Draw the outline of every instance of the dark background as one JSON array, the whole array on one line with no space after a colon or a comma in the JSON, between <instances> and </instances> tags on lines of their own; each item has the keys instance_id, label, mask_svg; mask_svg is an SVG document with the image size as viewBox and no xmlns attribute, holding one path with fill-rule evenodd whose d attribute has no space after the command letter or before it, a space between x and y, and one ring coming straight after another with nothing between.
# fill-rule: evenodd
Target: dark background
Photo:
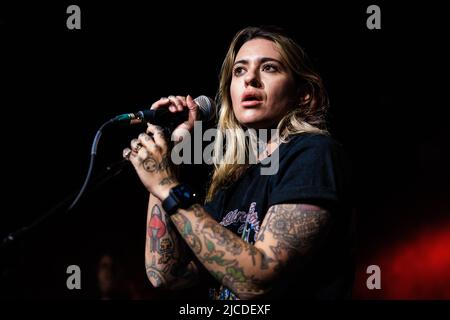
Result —
<instances>
[{"instance_id":1,"label":"dark background","mask_svg":"<svg viewBox=\"0 0 450 320\"><path fill-rule=\"evenodd\" d=\"M331 101L331 131L351 156L354 174L354 207L358 215L358 269L354 298L449 299L450 259L449 177L447 67L445 12L437 3L415 4L400 2L396 6L378 1L357 3L233 2L206 4L168 2L143 5L126 2L90 4L85 1L71 3L2 4L0 8L1 56L2 164L2 206L0 216L0 237L30 224L70 194L79 190L87 172L91 142L99 126L114 115L143 109L160 97L173 94L214 97L218 83L218 74L229 43L236 32L245 26L267 24L282 26L305 48L325 82ZM0 295L7 298L73 299L98 298L97 265L101 256L108 252L121 267L120 276L128 285L127 298L183 297L186 292L171 295L152 289L145 276L144 250L147 195L131 168L127 167L121 174L86 195L71 213L58 215L1 253ZM105 130L99 145L95 174L121 158L122 149L142 130L136 127ZM367 265L378 264L382 271L382 290L369 291L365 286ZM66 287L66 268L74 263L82 269L82 290L69 291ZM207 179L207 167L196 165L184 177L202 193ZM81 30L68 30L66 9L72 3L81 7ZM381 7L381 30L368 30L366 9L372 3Z\"/></svg>"}]
</instances>

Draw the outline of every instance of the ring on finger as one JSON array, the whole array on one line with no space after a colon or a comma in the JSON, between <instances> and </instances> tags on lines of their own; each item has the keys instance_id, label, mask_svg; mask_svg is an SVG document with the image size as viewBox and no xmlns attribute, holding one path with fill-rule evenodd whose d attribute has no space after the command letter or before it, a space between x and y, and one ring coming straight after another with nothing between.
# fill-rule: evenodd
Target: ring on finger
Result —
<instances>
[{"instance_id":1,"label":"ring on finger","mask_svg":"<svg viewBox=\"0 0 450 320\"><path fill-rule=\"evenodd\" d=\"M143 147L143 145L139 143L135 146L134 150L136 153L140 151L139 150Z\"/></svg>"},{"instance_id":2,"label":"ring on finger","mask_svg":"<svg viewBox=\"0 0 450 320\"><path fill-rule=\"evenodd\" d=\"M131 149L125 149L123 152L123 158L124 158L128 160L129 160L130 157L132 152Z\"/></svg>"}]
</instances>

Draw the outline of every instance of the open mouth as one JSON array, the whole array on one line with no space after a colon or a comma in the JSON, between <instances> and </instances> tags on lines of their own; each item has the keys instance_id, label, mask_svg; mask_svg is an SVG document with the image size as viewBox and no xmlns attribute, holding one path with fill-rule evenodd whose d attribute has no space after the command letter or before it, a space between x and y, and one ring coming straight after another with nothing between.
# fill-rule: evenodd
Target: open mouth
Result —
<instances>
[{"instance_id":1,"label":"open mouth","mask_svg":"<svg viewBox=\"0 0 450 320\"><path fill-rule=\"evenodd\" d=\"M256 95L244 95L243 100L242 98L241 105L244 107L249 107L256 106L262 103L262 98Z\"/></svg>"}]
</instances>

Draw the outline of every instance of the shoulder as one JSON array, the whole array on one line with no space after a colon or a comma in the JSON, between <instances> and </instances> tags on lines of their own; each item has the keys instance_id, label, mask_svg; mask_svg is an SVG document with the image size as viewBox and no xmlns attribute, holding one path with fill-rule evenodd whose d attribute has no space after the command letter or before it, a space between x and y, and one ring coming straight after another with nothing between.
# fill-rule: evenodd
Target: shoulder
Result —
<instances>
[{"instance_id":1,"label":"shoulder","mask_svg":"<svg viewBox=\"0 0 450 320\"><path fill-rule=\"evenodd\" d=\"M329 147L339 145L341 144L335 140L330 134L303 133L299 134L293 135L288 138L287 144L294 146L320 146Z\"/></svg>"},{"instance_id":2,"label":"shoulder","mask_svg":"<svg viewBox=\"0 0 450 320\"><path fill-rule=\"evenodd\" d=\"M329 135L317 134L300 134L291 137L280 151L279 167L277 173L270 177L272 192L269 202L270 205L286 203L325 203L329 206L339 201L345 201L348 191L350 175L347 158L340 143Z\"/></svg>"},{"instance_id":3,"label":"shoulder","mask_svg":"<svg viewBox=\"0 0 450 320\"><path fill-rule=\"evenodd\" d=\"M326 154L331 154L342 153L343 149L342 145L329 134L319 134L303 133L289 137L287 142L285 144L284 149L281 156L289 157L291 155L308 154L312 156L318 156Z\"/></svg>"}]
</instances>

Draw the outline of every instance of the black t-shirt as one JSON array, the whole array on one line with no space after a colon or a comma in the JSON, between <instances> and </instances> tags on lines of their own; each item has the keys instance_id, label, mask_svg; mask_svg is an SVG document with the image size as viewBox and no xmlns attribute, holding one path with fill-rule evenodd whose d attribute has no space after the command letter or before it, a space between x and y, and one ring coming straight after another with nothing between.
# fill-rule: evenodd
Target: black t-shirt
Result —
<instances>
[{"instance_id":1,"label":"black t-shirt","mask_svg":"<svg viewBox=\"0 0 450 320\"><path fill-rule=\"evenodd\" d=\"M289 142L281 144L278 149L278 173L269 175L263 175L261 169L273 167L273 163L259 163L251 165L240 179L230 187L218 191L210 202L205 203L204 209L218 222L235 233L249 243L254 243L266 213L272 205L287 203L302 203L319 205L332 213L332 228L320 249L315 251L312 256L298 264L294 263L296 267L285 271L282 278L276 282L270 294L271 298L298 298L329 299L349 297L353 276L351 249L351 212L349 204L349 175L347 161L341 145L328 135L304 133L290 137Z\"/></svg>"}]
</instances>

